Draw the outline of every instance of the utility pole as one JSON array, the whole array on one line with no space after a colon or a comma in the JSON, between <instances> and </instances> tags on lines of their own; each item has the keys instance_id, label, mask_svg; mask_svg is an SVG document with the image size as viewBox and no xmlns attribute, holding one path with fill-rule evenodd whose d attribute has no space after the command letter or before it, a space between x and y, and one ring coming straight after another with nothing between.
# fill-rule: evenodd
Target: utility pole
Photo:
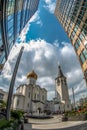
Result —
<instances>
[{"instance_id":1,"label":"utility pole","mask_svg":"<svg viewBox=\"0 0 87 130\"><path fill-rule=\"evenodd\" d=\"M72 92L73 98L74 108L75 110L75 99L74 88L72 88Z\"/></svg>"},{"instance_id":2,"label":"utility pole","mask_svg":"<svg viewBox=\"0 0 87 130\"><path fill-rule=\"evenodd\" d=\"M6 110L6 119L9 120L10 120L10 111L12 100L12 98L14 86L16 76L19 65L20 61L24 48L23 46L22 46L18 55L15 65L13 73L10 84L8 96Z\"/></svg>"}]
</instances>

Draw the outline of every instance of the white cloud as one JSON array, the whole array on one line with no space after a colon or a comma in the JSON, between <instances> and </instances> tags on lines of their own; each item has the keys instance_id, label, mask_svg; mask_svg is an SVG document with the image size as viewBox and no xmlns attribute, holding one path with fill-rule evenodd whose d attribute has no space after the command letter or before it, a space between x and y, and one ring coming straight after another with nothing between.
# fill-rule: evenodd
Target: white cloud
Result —
<instances>
[{"instance_id":1,"label":"white cloud","mask_svg":"<svg viewBox=\"0 0 87 130\"><path fill-rule=\"evenodd\" d=\"M48 10L51 14L53 14L55 9L55 4L56 4L55 0L45 0L45 5L43 7Z\"/></svg>"},{"instance_id":2,"label":"white cloud","mask_svg":"<svg viewBox=\"0 0 87 130\"><path fill-rule=\"evenodd\" d=\"M29 30L31 23L35 22L35 23L40 25L41 27L43 24L40 18L39 13L41 12L37 11L36 12L31 18L22 31L19 37L20 41L24 43L26 40L26 35Z\"/></svg>"},{"instance_id":3,"label":"white cloud","mask_svg":"<svg viewBox=\"0 0 87 130\"><path fill-rule=\"evenodd\" d=\"M36 22L37 25L38 23L41 27L43 25L42 21L41 21L39 13L41 12L37 11L32 17L29 22L32 23L32 22Z\"/></svg>"},{"instance_id":4,"label":"white cloud","mask_svg":"<svg viewBox=\"0 0 87 130\"><path fill-rule=\"evenodd\" d=\"M58 40L55 40L53 44L54 46L59 47L59 43Z\"/></svg>"},{"instance_id":5,"label":"white cloud","mask_svg":"<svg viewBox=\"0 0 87 130\"><path fill-rule=\"evenodd\" d=\"M65 76L67 76L68 85L70 94L71 96L72 94L71 88L74 87L76 96L77 95L79 95L77 98L81 96L80 95L81 92L82 94L87 90L84 80L83 82L83 77L81 69L76 56L72 47L69 43L65 44L66 43L61 43L65 45L61 48L55 46L48 43L45 40L39 39L35 41L33 40L31 40L29 44L22 43L20 44L15 45L12 50L4 67L4 69L0 78L0 87L8 89L10 82L12 74L16 59L17 59L18 53L22 45L23 47L24 45L24 50L20 63L16 78L15 87L13 88L17 88L20 84L26 83L28 82L26 77L27 73L33 69L33 67L35 71L38 75L38 76L37 85L38 83L41 87L45 87L48 91L48 98L50 99L55 96L55 78L57 77L58 71L58 64L59 62L62 67L62 69ZM56 43L57 45L57 40Z\"/></svg>"},{"instance_id":6,"label":"white cloud","mask_svg":"<svg viewBox=\"0 0 87 130\"><path fill-rule=\"evenodd\" d=\"M28 22L22 31L19 37L19 38L21 42L25 42L27 32L28 32L30 27L30 23Z\"/></svg>"}]
</instances>

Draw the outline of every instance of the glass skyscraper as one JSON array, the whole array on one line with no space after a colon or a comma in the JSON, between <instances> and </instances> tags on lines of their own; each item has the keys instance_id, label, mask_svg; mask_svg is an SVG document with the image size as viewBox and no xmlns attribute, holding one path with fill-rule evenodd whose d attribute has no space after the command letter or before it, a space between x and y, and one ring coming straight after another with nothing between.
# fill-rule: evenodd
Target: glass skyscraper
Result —
<instances>
[{"instance_id":1,"label":"glass skyscraper","mask_svg":"<svg viewBox=\"0 0 87 130\"><path fill-rule=\"evenodd\" d=\"M79 60L84 74L84 78L85 78L87 84L87 0L57 0L55 11L55 14L57 18L62 25L68 36L69 37L74 48Z\"/></svg>"},{"instance_id":2,"label":"glass skyscraper","mask_svg":"<svg viewBox=\"0 0 87 130\"><path fill-rule=\"evenodd\" d=\"M17 38L26 24L33 15L37 10L38 8L39 0L0 0L0 71L3 67L3 63L4 64L9 54L10 50L15 42Z\"/></svg>"}]
</instances>

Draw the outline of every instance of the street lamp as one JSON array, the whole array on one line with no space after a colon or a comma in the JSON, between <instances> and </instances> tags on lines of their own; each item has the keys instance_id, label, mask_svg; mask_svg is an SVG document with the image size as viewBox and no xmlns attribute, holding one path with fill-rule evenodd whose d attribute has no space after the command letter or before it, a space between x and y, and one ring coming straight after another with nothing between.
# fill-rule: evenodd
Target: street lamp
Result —
<instances>
[{"instance_id":1,"label":"street lamp","mask_svg":"<svg viewBox=\"0 0 87 130\"><path fill-rule=\"evenodd\" d=\"M10 118L10 111L12 100L13 91L14 87L15 80L18 68L20 61L24 48L23 46L22 46L19 53L16 63L14 69L12 77L10 84L10 86L8 96L6 110L6 119L9 120Z\"/></svg>"},{"instance_id":2,"label":"street lamp","mask_svg":"<svg viewBox=\"0 0 87 130\"><path fill-rule=\"evenodd\" d=\"M72 88L73 100L74 106L74 110L75 108L75 99L74 88Z\"/></svg>"}]
</instances>

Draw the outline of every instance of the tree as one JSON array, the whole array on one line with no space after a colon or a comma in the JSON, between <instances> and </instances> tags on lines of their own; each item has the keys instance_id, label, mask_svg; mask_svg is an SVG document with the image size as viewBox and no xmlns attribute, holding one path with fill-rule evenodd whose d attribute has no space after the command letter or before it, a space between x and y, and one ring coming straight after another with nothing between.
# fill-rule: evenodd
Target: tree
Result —
<instances>
[{"instance_id":1,"label":"tree","mask_svg":"<svg viewBox=\"0 0 87 130\"><path fill-rule=\"evenodd\" d=\"M6 102L5 102L2 100L0 100L0 109L5 109L6 107Z\"/></svg>"}]
</instances>

